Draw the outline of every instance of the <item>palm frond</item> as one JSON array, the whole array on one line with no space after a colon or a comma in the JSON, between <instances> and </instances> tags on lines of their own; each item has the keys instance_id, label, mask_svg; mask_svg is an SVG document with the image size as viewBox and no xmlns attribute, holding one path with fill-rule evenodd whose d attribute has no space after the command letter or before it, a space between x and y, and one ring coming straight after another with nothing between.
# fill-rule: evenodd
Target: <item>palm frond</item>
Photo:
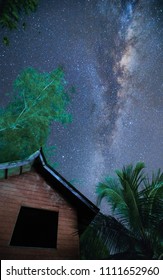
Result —
<instances>
[{"instance_id":1,"label":"palm frond","mask_svg":"<svg viewBox=\"0 0 163 280\"><path fill-rule=\"evenodd\" d=\"M156 227L156 223L159 223L163 216L163 177L159 170L156 176L153 175L152 177L152 181L150 182L151 181L147 178L144 183L144 189L142 189L139 193L140 198L139 201L140 206L145 220L147 221L148 219L153 220L152 225L153 223ZM146 214L145 212L146 210Z\"/></svg>"},{"instance_id":2,"label":"palm frond","mask_svg":"<svg viewBox=\"0 0 163 280\"><path fill-rule=\"evenodd\" d=\"M86 232L84 234L81 239L82 254L85 255L90 256L90 251L94 251L94 257L96 256L97 258L97 254L103 258L109 258L110 254L114 255L120 252L122 253L132 248L134 243L133 241L134 237L130 231L126 229L123 225L114 218L110 216L106 216L101 213L99 213L90 225ZM91 253L92 256L92 252Z\"/></svg>"},{"instance_id":3,"label":"palm frond","mask_svg":"<svg viewBox=\"0 0 163 280\"><path fill-rule=\"evenodd\" d=\"M97 187L96 191L98 195L97 201L97 205L101 205L100 204L103 198L107 198L105 199L109 202L108 203L112 205L113 210L120 205L126 204L125 203L122 196L120 189L119 190L118 185L114 184L114 182L111 177L110 179L107 178L104 183L99 183Z\"/></svg>"},{"instance_id":4,"label":"palm frond","mask_svg":"<svg viewBox=\"0 0 163 280\"><path fill-rule=\"evenodd\" d=\"M105 198L108 203L112 215L117 217L118 221L122 222L127 228L129 226L128 221L128 207L123 197L122 191L117 181L110 177L106 177L104 183L99 183L97 187L96 191L98 195L97 200L97 205L100 205L101 201Z\"/></svg>"},{"instance_id":5,"label":"palm frond","mask_svg":"<svg viewBox=\"0 0 163 280\"><path fill-rule=\"evenodd\" d=\"M100 183L97 187L98 201L99 205L104 197L110 206L114 217L107 216L102 218L100 227L96 234L99 234L100 237L109 249L111 254L117 254L117 258L122 251L126 254L131 253L132 256L138 256L143 259L162 258L163 244L163 174L160 170L155 174L153 174L151 180L145 175L143 170L145 166L143 162L138 162L135 167L131 164L125 167L121 170L115 170L118 177L118 181L113 178L107 177L103 183ZM95 220L96 225L99 224L99 220ZM119 241L123 239L123 244ZM128 240L128 245L126 241L126 240Z\"/></svg>"},{"instance_id":6,"label":"palm frond","mask_svg":"<svg viewBox=\"0 0 163 280\"><path fill-rule=\"evenodd\" d=\"M143 171L143 170L145 166L143 162L138 162L134 168L132 164L131 164L125 167L125 165L122 170L123 171L117 170L115 171L119 178L120 182L122 185L123 186L126 181L128 182L133 190L134 191L136 192L141 184L145 177Z\"/></svg>"},{"instance_id":7,"label":"palm frond","mask_svg":"<svg viewBox=\"0 0 163 280\"><path fill-rule=\"evenodd\" d=\"M121 184L123 188L122 193L123 191L123 197L128 207L129 211L129 214L130 224L134 231L135 230L137 229L142 235L144 235L142 221L141 213L139 207L139 194L138 189L141 183L143 182L144 178L143 168L145 167L144 163L140 162L139 163L138 162L134 168L131 164L125 167L123 167L122 171L118 170L116 170L116 174L117 174Z\"/></svg>"}]
</instances>

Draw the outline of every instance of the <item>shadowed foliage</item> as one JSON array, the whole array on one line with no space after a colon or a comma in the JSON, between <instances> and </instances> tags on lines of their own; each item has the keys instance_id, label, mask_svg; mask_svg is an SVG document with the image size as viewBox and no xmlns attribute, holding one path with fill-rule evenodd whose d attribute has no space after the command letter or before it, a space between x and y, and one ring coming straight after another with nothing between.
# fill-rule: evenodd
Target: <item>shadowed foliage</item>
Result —
<instances>
[{"instance_id":1,"label":"shadowed foliage","mask_svg":"<svg viewBox=\"0 0 163 280\"><path fill-rule=\"evenodd\" d=\"M98 184L97 188L98 200L99 205L103 199L106 199L109 205L110 212L111 212L109 216L103 215L102 214L94 220L83 239L82 244L83 248L89 239L93 239L100 238L103 245L107 248L109 253L107 257L109 259L163 259L163 173L159 170L156 174L152 176L151 181L144 173L144 163L139 162L134 168L133 165L129 165L120 170L116 170L117 178L108 177L102 182ZM95 246L91 249L95 251L100 249ZM106 258L102 251L101 252L101 258ZM87 245L87 252L90 243L90 240Z\"/></svg>"},{"instance_id":2,"label":"shadowed foliage","mask_svg":"<svg viewBox=\"0 0 163 280\"><path fill-rule=\"evenodd\" d=\"M31 12L37 11L36 10L39 0L0 0L0 25L3 27L5 27L11 30L17 28L17 24L19 20L20 14L22 12L26 12L24 13L28 14Z\"/></svg>"},{"instance_id":3,"label":"shadowed foliage","mask_svg":"<svg viewBox=\"0 0 163 280\"><path fill-rule=\"evenodd\" d=\"M35 12L37 8L39 0L0 0L0 26L3 28L11 30L16 29L17 29L19 20L20 20L21 16L24 13L28 15L32 12ZM5 36L4 35L3 40L4 45L8 46L10 43L9 37ZM26 25L26 24L27 23L23 22L22 27L25 31Z\"/></svg>"}]
</instances>

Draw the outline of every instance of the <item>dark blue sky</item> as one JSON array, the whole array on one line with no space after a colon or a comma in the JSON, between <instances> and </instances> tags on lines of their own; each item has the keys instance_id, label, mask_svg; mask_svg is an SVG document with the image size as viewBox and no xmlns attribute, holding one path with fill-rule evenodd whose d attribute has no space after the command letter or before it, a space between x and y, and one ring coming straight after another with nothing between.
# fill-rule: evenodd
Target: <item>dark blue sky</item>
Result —
<instances>
[{"instance_id":1,"label":"dark blue sky","mask_svg":"<svg viewBox=\"0 0 163 280\"><path fill-rule=\"evenodd\" d=\"M162 167L163 161L163 73L163 1L141 0L137 1L85 0L57 0L46 1L40 0L37 12L23 18L21 22L25 21L27 26L25 32L21 27L12 32L1 30L0 39L6 34L9 38L11 44L7 47L1 44L0 49L0 78L1 84L0 103L5 104L7 100L4 94L12 88L12 83L21 70L27 67L34 67L42 71L51 71L60 64L64 66L67 81L75 86L78 93L74 96L69 109L73 116L73 123L64 127L59 124L54 124L51 129L49 143L58 146L53 160L59 163L57 169L64 177L70 181L94 202L96 197L95 192L95 185L106 175L128 163L140 161L144 161L149 171Z\"/></svg>"}]
</instances>

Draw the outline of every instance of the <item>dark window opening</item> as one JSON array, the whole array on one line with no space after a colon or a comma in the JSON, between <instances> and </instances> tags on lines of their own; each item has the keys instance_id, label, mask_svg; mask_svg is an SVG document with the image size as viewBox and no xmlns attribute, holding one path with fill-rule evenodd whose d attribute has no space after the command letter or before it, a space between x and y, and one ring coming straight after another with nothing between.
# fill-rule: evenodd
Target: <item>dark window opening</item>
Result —
<instances>
[{"instance_id":1,"label":"dark window opening","mask_svg":"<svg viewBox=\"0 0 163 280\"><path fill-rule=\"evenodd\" d=\"M57 240L58 218L58 213L56 212L42 209L38 209L26 207L21 207L17 220L11 240L10 245L17 246L33 247L52 248L56 248L57 244Z\"/></svg>"}]
</instances>

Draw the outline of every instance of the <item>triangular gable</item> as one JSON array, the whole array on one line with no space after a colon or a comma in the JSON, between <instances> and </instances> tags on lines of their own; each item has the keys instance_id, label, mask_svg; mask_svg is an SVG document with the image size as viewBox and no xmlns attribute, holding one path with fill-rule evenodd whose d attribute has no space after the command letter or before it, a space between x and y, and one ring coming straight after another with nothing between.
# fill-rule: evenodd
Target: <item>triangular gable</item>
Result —
<instances>
[{"instance_id":1,"label":"triangular gable","mask_svg":"<svg viewBox=\"0 0 163 280\"><path fill-rule=\"evenodd\" d=\"M26 170L26 166L30 166L35 169L36 172L41 175L46 182L54 189L55 189L60 193L70 202L76 207L78 213L79 227L79 233L82 233L85 228L93 219L97 214L99 212L99 208L97 207L87 198L78 190L71 184L66 180L55 170L47 163L44 155L42 149L37 151L25 160L21 161L10 162L1 164L0 165L1 172L4 171L4 177L2 178L7 178L11 170L17 169L17 174L21 174Z\"/></svg>"}]
</instances>

